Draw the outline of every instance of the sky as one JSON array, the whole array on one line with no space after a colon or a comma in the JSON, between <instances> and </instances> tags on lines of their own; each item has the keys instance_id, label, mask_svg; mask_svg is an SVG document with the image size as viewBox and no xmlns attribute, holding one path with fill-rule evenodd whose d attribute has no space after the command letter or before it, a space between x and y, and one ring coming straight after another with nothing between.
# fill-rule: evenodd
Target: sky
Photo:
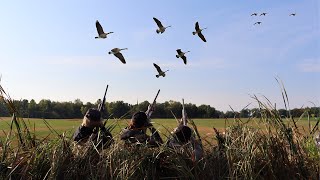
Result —
<instances>
[{"instance_id":1,"label":"sky","mask_svg":"<svg viewBox=\"0 0 320 180\"><path fill-rule=\"evenodd\" d=\"M247 0L237 1L225 0L171 1L167 0L161 1L139 0L106 1L68 0L42 1L38 0L24 1L13 0L0 2L0 64L1 84L14 99L35 99L37 102L42 99L50 99L54 101L72 101L78 98L84 102L94 102L103 96L105 86L109 84L107 101L121 100L134 104L145 100L152 101L158 89L162 89L157 102L173 100L178 101L184 98L186 103L208 104L222 111L230 110L229 106L238 111L250 103L249 109L258 106L250 95L265 96L279 107L284 107L280 88L274 77L279 77L283 82L288 94L291 107L313 106L311 102L320 105L320 28L320 2L316 0ZM95 39L97 32L95 26L96 19L100 22L106 32L114 31L107 39ZM123 64L115 57L107 52L116 47L129 49L122 52L128 64ZM208 27L203 32L208 42L202 42L197 36L193 36L194 24L198 21L201 27ZM188 62L185 66L182 60L175 57L177 48L192 51L187 54ZM172 25L162 34L156 34L157 27L152 17L158 18L165 26ZM156 71L152 63L157 63L164 70L169 69L165 78L155 78ZM268 12L266 16L249 16L254 13ZM262 21L261 25L252 25L258 21ZM288 14L297 13L295 17Z\"/></svg>"}]
</instances>

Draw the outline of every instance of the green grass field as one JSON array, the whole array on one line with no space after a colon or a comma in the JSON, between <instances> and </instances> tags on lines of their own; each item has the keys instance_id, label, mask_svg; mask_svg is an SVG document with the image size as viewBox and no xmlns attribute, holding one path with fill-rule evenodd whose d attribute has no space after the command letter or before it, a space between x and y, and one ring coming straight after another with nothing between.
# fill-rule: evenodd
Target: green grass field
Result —
<instances>
[{"instance_id":1,"label":"green grass field","mask_svg":"<svg viewBox=\"0 0 320 180\"><path fill-rule=\"evenodd\" d=\"M194 119L195 124L196 124L201 137L206 138L210 137L211 140L213 132L213 127L214 127L223 132L226 126L232 125L236 121L233 119ZM77 127L81 124L82 120L80 119L47 119L46 121L51 125L56 132L60 134L64 133L68 136L71 136ZM42 119L29 119L25 118L24 120L26 121L29 127L38 136L44 137L50 135L56 134L50 130ZM153 119L152 121L155 127L161 132L162 136L167 136L177 125L177 121L174 119ZM118 136L122 129L126 127L129 120L121 119L123 120L116 120L112 119L108 121L107 125L114 124L116 125L115 129L112 132L113 136L116 137ZM2 117L0 120L0 137L4 137L6 130L7 132L10 128L11 117ZM300 120L296 119L298 127L303 130L308 131L308 122L305 118ZM257 128L264 128L264 124L260 123L258 119L251 119L249 122L250 125ZM317 120L310 120L311 128L315 125L316 121ZM242 122L247 122L249 119L241 119ZM288 123L292 122L286 121Z\"/></svg>"},{"instance_id":2,"label":"green grass field","mask_svg":"<svg viewBox=\"0 0 320 180\"><path fill-rule=\"evenodd\" d=\"M11 118L0 118L0 125L0 152L1 157L0 170L0 179L28 177L25 179L65 179L99 179L96 177L103 177L103 179L160 179L157 177L179 179L212 179L216 177L220 179L278 179L317 179L319 175L319 151L314 143L313 136L310 132L307 119L295 119L298 129L294 128L292 121L287 119L277 119L277 115L269 118L259 119L193 119L200 134L204 147L203 157L198 161L193 161L193 151L187 147L177 150L168 148L165 143L158 148L150 148L146 146L128 147L118 139L121 129L127 125L128 120L108 120L108 125L116 125L112 132L115 140L111 146L100 151L90 143L85 146L74 146L73 140L69 138L81 123L81 119L49 119L45 121L41 119L24 119L31 133L31 138L24 131L23 126L19 132L15 126L12 133L7 139L4 135L10 132ZM164 140L177 124L176 119L153 119L154 126L159 130ZM223 131L227 128L224 135L215 135L213 127ZM312 129L317 121L314 119L309 122ZM50 130L46 124L47 122L55 130ZM65 132L66 136L59 136Z\"/></svg>"},{"instance_id":3,"label":"green grass field","mask_svg":"<svg viewBox=\"0 0 320 180\"><path fill-rule=\"evenodd\" d=\"M83 121L80 119L48 119L47 122L52 126L54 130L60 133L66 132L68 134L72 133L81 123ZM219 128L219 129L224 128L225 120L223 119L194 119L195 122L202 136L203 135L213 132L212 128L213 126ZM152 119L153 123L156 128L163 134L167 134L174 129L177 125L176 119ZM32 130L35 129L36 134L41 136L45 136L50 134L51 132L42 119L24 119ZM121 129L126 127L129 120L112 120L114 119L108 121L107 125L111 124L115 124L116 126L112 132L115 136L120 133ZM10 129L11 118L5 117L0 119L0 134L3 135L3 131L6 131Z\"/></svg>"}]
</instances>

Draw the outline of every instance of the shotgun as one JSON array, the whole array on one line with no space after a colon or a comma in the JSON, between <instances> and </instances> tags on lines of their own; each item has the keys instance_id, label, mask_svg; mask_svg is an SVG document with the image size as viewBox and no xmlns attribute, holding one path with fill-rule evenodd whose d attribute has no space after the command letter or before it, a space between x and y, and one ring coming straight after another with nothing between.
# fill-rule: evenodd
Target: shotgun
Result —
<instances>
[{"instance_id":1,"label":"shotgun","mask_svg":"<svg viewBox=\"0 0 320 180\"><path fill-rule=\"evenodd\" d=\"M101 102L98 106L98 110L100 111L101 115L101 117L105 108L106 96L106 94L108 89L108 85L107 85L104 95L103 100Z\"/></svg>"},{"instance_id":2,"label":"shotgun","mask_svg":"<svg viewBox=\"0 0 320 180\"><path fill-rule=\"evenodd\" d=\"M187 122L188 124L187 119L187 114L185 110L184 103L184 99L182 99L182 122L184 126L187 126Z\"/></svg>"},{"instance_id":3,"label":"shotgun","mask_svg":"<svg viewBox=\"0 0 320 180\"><path fill-rule=\"evenodd\" d=\"M156 100L160 92L160 89L159 89L153 101L153 102L146 112L147 118L148 116L148 121L150 121L151 116L156 104Z\"/></svg>"}]
</instances>

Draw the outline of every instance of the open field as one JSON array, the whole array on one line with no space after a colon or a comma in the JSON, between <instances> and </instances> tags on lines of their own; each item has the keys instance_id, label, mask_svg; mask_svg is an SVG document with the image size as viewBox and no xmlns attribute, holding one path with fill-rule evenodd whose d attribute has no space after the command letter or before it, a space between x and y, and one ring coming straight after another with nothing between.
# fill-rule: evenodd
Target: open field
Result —
<instances>
[{"instance_id":1,"label":"open field","mask_svg":"<svg viewBox=\"0 0 320 180\"><path fill-rule=\"evenodd\" d=\"M243 119L239 120L229 119L193 119L202 137L204 145L204 156L196 164L192 159L192 149L186 149L179 151L168 148L164 144L159 148L137 147L132 149L126 147L118 140L109 148L99 151L90 144L83 148L77 150L69 137L81 123L81 119L49 119L45 121L41 119L24 119L31 133L35 132L35 139L27 137L27 133L20 130L20 134L12 134L13 138L6 139L3 135L10 132L11 118L0 118L0 141L4 146L0 150L2 160L0 178L18 178L22 176L32 179L92 179L92 177L101 177L108 179L152 179L156 177L182 179L211 179L215 176L219 179L250 179L254 177L259 179L314 179L319 176L319 153L309 132L307 119L296 120L298 129L296 130L291 120L277 119L275 115L265 119ZM160 132L164 139L177 124L176 119L153 119L154 125ZM119 133L127 124L127 120L109 120L107 125L116 125L112 132L113 136L117 139ZM212 126L222 131L227 127L224 135L215 134ZM56 136L54 130L61 135L64 131L67 136ZM316 119L310 121L311 128L315 125ZM18 137L22 137L22 143L17 144ZM54 131L48 128L45 122L48 122ZM17 131L15 125L12 130ZM47 136L51 137L44 140Z\"/></svg>"},{"instance_id":2,"label":"open field","mask_svg":"<svg viewBox=\"0 0 320 180\"><path fill-rule=\"evenodd\" d=\"M196 125L200 134L202 138L212 137L213 132L213 127L221 131L224 131L226 127L236 123L234 119L193 119ZM54 130L60 134L64 133L68 136L71 136L74 131L81 123L83 119L47 119L46 121L52 126ZM43 119L30 119L26 118L24 119L31 128L32 131L35 130L35 135L43 137L53 134L45 124ZM154 126L160 131L163 136L167 136L177 125L176 119L153 119ZM116 126L112 133L115 138L121 131L121 129L125 128L129 120L121 119L123 120L116 120L112 119L108 121L107 125L112 124L116 124ZM4 135L4 131L10 130L11 117L2 117L0 120L0 137ZM296 119L294 120L297 121L297 125L302 132L308 132L308 119L304 118L300 120ZM264 128L264 124L259 121L259 119L251 119L248 123L248 119L241 119L242 122L247 122L250 126L258 128ZM316 124L316 120L310 120L311 129ZM290 123L287 119L286 123Z\"/></svg>"},{"instance_id":3,"label":"open field","mask_svg":"<svg viewBox=\"0 0 320 180\"><path fill-rule=\"evenodd\" d=\"M49 119L45 120L54 128L54 130L60 133L66 132L70 136L76 128L82 123L82 119ZM194 119L195 122L201 135L204 136L209 133L213 133L213 126L219 129L224 128L225 124L225 119ZM153 119L154 126L162 133L160 134L166 135L176 127L177 123L175 119ZM51 132L42 119L24 119L31 127L35 127L35 131L36 135L45 136L49 135ZM120 133L121 129L126 127L129 120L123 120L109 120L107 125L112 124L116 124L116 126L112 133L115 136ZM0 119L0 135L3 135L3 131L9 130L10 126L11 118L5 117Z\"/></svg>"},{"instance_id":4,"label":"open field","mask_svg":"<svg viewBox=\"0 0 320 180\"><path fill-rule=\"evenodd\" d=\"M159 148L138 147L133 149L124 147L122 143L116 140L112 147L99 151L90 145L76 151L71 139L68 138L81 123L81 119L46 120L59 134L66 132L67 136L55 136L42 119L24 119L28 124L30 131L33 126L37 139L36 144L32 144L33 140L26 137L26 133L22 132L22 141L28 147L18 146L14 142L16 138L6 141L3 135L0 139L7 148L0 149L2 170L0 174L0 179L9 177L16 178L23 176L33 179L84 179L92 177L104 177L104 179L137 179L161 177L165 179L172 177L184 179L212 179L212 177L219 177L219 179L250 179L255 176L259 179L296 179L314 179L319 176L319 152L313 143L312 136L308 135L308 121L304 119L297 122L298 131L292 129L294 124L287 120L283 120L284 126L278 126L280 123L265 123L271 120L275 122L275 118L269 119L251 119L241 119L242 122L248 121L248 123L238 123L233 119L195 119L194 121L203 139L205 153L202 159L196 163L192 162L190 149L179 151L169 149L164 145ZM177 124L175 119L153 119L154 125L161 133L165 137ZM116 124L116 128L112 132L115 138L126 124L128 120L110 120L108 124ZM7 133L10 129L11 118L0 118L0 130ZM214 132L212 126L223 131L227 127L225 135L218 135ZM49 141L43 141L42 138L50 135ZM315 126L316 120L311 120L311 127ZM294 131L302 133L289 133ZM269 127L270 131L266 131Z\"/></svg>"}]
</instances>

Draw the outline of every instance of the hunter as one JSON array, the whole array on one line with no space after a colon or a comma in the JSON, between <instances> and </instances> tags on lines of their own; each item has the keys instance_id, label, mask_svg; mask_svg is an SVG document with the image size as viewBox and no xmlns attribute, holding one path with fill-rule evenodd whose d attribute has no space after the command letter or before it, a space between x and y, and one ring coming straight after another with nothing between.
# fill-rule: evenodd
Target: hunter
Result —
<instances>
[{"instance_id":1,"label":"hunter","mask_svg":"<svg viewBox=\"0 0 320 180\"><path fill-rule=\"evenodd\" d=\"M77 142L77 144L83 145L84 144L90 139L94 141L98 141L97 143L103 144L104 146L107 145L109 146L112 140L112 136L110 132L107 130L103 124L103 120L101 116L101 114L99 110L94 108L90 108L86 113L83 119L82 123L76 131L73 136L73 140ZM99 131L100 129L100 133L98 133ZM98 136L100 137L98 140Z\"/></svg>"},{"instance_id":2,"label":"hunter","mask_svg":"<svg viewBox=\"0 0 320 180\"><path fill-rule=\"evenodd\" d=\"M175 128L171 135L166 144L168 147L178 151L182 151L182 150L191 152L192 157L191 158L194 162L199 161L203 156L203 151L202 144L200 139L196 139L192 131L193 131L190 127L186 126L181 123L177 128Z\"/></svg>"},{"instance_id":3,"label":"hunter","mask_svg":"<svg viewBox=\"0 0 320 180\"><path fill-rule=\"evenodd\" d=\"M181 152L181 151L185 151L189 153L191 152L193 162L199 161L203 156L203 149L200 137L196 139L192 129L187 125L188 121L187 114L184 107L184 99L182 99L182 117L180 121L178 121L178 127L173 130L175 131L171 132L171 136L168 140L166 144L168 147Z\"/></svg>"},{"instance_id":4,"label":"hunter","mask_svg":"<svg viewBox=\"0 0 320 180\"><path fill-rule=\"evenodd\" d=\"M153 126L150 122L150 120L148 117L146 112L141 111L134 113L129 123L128 127L125 128L122 132L120 138L125 141L126 144L137 144L135 145L142 144L146 145L149 147L156 147L160 146L163 142L158 132ZM150 104L147 111L148 112L150 112L154 110ZM148 128L151 132L151 133L150 137L146 132Z\"/></svg>"}]
</instances>

